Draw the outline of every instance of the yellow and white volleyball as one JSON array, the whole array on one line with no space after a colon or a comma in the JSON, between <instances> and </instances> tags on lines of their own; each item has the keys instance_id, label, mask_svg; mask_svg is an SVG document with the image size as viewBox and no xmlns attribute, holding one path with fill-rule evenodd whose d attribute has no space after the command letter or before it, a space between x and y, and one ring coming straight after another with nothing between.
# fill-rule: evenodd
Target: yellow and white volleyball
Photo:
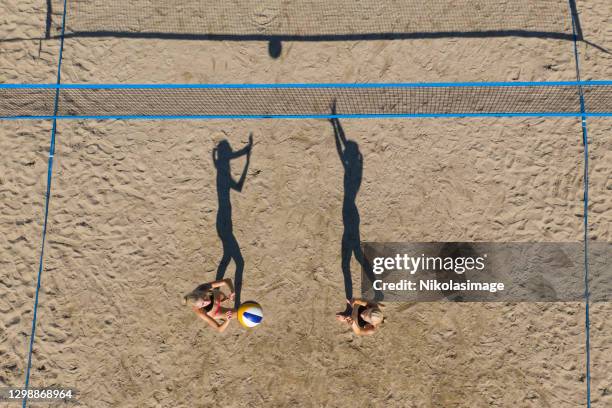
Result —
<instances>
[{"instance_id":1,"label":"yellow and white volleyball","mask_svg":"<svg viewBox=\"0 0 612 408\"><path fill-rule=\"evenodd\" d=\"M261 307L258 303L254 302L246 302L241 305L238 310L238 320L242 326L246 328L250 328L254 327L258 325L262 322L263 318L263 312Z\"/></svg>"}]
</instances>

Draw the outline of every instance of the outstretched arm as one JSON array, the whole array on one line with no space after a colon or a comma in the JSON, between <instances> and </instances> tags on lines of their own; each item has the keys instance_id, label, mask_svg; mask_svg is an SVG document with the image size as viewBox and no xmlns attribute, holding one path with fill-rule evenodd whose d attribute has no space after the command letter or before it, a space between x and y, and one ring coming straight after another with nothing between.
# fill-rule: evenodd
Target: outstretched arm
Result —
<instances>
[{"instance_id":1,"label":"outstretched arm","mask_svg":"<svg viewBox=\"0 0 612 408\"><path fill-rule=\"evenodd\" d=\"M244 184L250 162L250 158L252 143L252 135L253 134L249 135L249 143L243 150L247 149L246 150L246 156L247 154L245 166L238 182L235 182L232 178L232 188L240 193Z\"/></svg>"},{"instance_id":2,"label":"outstretched arm","mask_svg":"<svg viewBox=\"0 0 612 408\"><path fill-rule=\"evenodd\" d=\"M211 283L211 287L214 288L219 288L223 286L226 286L230 292L234 293L234 287L232 282L231 279L227 278L228 279L219 280Z\"/></svg>"},{"instance_id":3,"label":"outstretched arm","mask_svg":"<svg viewBox=\"0 0 612 408\"><path fill-rule=\"evenodd\" d=\"M367 301L360 299L354 299L352 303L352 305L354 308L358 306L362 306L367 307L369 303Z\"/></svg>"},{"instance_id":4,"label":"outstretched arm","mask_svg":"<svg viewBox=\"0 0 612 408\"><path fill-rule=\"evenodd\" d=\"M373 334L376 330L377 329L373 326L369 325L363 328L361 328L358 324L356 320L353 320L352 324L352 328L355 334L360 336L369 335Z\"/></svg>"},{"instance_id":5,"label":"outstretched arm","mask_svg":"<svg viewBox=\"0 0 612 408\"><path fill-rule=\"evenodd\" d=\"M334 129L334 134L336 147L338 154L341 160L343 157L343 148L346 144L346 138L344 132L340 123L337 118L331 118L330 121ZM332 105L331 111L332 115L336 115L336 101L334 101Z\"/></svg>"},{"instance_id":6,"label":"outstretched arm","mask_svg":"<svg viewBox=\"0 0 612 408\"><path fill-rule=\"evenodd\" d=\"M250 133L249 136L249 141L247 145L241 149L237 151L232 153L230 157L232 159L242 156L249 153L252 147L253 141L252 133Z\"/></svg>"},{"instance_id":7,"label":"outstretched arm","mask_svg":"<svg viewBox=\"0 0 612 408\"><path fill-rule=\"evenodd\" d=\"M230 320L229 319L225 320L222 324L220 324L214 319L209 316L204 312L200 309L193 307L195 313L211 327L217 331L217 332L221 332L225 331L225 330L229 324Z\"/></svg>"},{"instance_id":8,"label":"outstretched arm","mask_svg":"<svg viewBox=\"0 0 612 408\"><path fill-rule=\"evenodd\" d=\"M338 155L339 155L340 159L343 159L343 148L342 146L340 137L337 128L341 126L339 124L338 122L336 126L337 119L331 119L332 123L334 126L335 139L335 143Z\"/></svg>"}]
</instances>

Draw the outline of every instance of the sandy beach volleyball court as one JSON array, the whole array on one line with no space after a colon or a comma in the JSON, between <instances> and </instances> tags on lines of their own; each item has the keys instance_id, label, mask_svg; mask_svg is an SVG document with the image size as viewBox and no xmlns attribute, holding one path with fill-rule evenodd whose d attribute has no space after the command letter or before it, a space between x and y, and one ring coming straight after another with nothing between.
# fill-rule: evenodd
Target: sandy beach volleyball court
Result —
<instances>
[{"instance_id":1,"label":"sandy beach volleyball court","mask_svg":"<svg viewBox=\"0 0 612 408\"><path fill-rule=\"evenodd\" d=\"M66 120L58 123L51 201L30 382L31 387L75 387L85 407L432 407L585 407L585 312L583 303L389 303L385 311L388 320L377 335L359 339L335 320L334 313L345 308L341 261L343 170L335 149L333 128L327 120L96 121ZM582 242L584 149L579 118L365 119L340 121L348 138L356 141L363 156L363 180L356 201L361 217L361 241L491 241ZM279 59L270 58L267 42L71 36L64 41L63 83L223 83L533 81L576 80L573 42L566 39L509 37L284 42ZM51 123L46 121L1 121L0 126L0 386L24 386L40 253ZM223 138L239 150L253 132L252 158L242 192L232 192L233 228L245 262L242 300L256 300L264 307L265 323L250 332L233 323L222 335L212 332L179 300L199 283L213 280L223 250L215 229L217 198L212 150ZM57 73L58 39L32 40L44 34L46 5L36 1L0 0L1 18L12 41L0 41L0 83L54 83ZM588 119L590 139L590 239L612 241L612 119ZM612 10L608 0L578 1L584 38L595 45L579 42L583 79L612 79L612 57L600 48L612 50ZM591 309L592 407L612 406L611 304L602 302ZM359 292L359 263L352 261L354 291ZM234 177L239 178L244 158L232 162ZM233 277L234 264L229 265L226 277Z\"/></svg>"}]
</instances>

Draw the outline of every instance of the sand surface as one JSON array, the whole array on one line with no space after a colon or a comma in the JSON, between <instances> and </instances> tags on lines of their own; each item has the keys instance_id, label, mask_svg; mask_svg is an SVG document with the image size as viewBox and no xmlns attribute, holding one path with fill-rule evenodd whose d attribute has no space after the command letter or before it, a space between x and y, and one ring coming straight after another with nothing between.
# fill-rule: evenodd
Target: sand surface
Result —
<instances>
[{"instance_id":1,"label":"sand surface","mask_svg":"<svg viewBox=\"0 0 612 408\"><path fill-rule=\"evenodd\" d=\"M585 407L585 348L584 305L580 303L531 304L387 304L388 321L374 338L357 338L333 318L343 308L344 294L340 260L343 169L335 151L332 126L325 120L265 121L63 121L59 123L47 240L30 385L77 387L82 405L89 407L473 407ZM350 120L342 122L347 137L357 142L364 157L364 178L358 198L362 241L581 241L583 237L583 152L579 119ZM266 42L204 41L75 37L66 39L62 75L65 82L113 83L118 82L334 82L572 80L576 78L572 41L535 38L449 38L399 41L287 42L279 59L269 58ZM23 386L39 262L50 122L0 122L0 385ZM256 299L264 306L265 324L249 333L234 323L223 335L215 334L179 303L181 294L213 278L222 252L215 228L217 200L211 151L217 142L227 138L235 149L244 146L251 131L256 143L243 192L232 194L234 230L246 262L242 300ZM590 119L590 238L598 241L612 241L612 120ZM0 82L53 82L56 77L58 41L24 39L0 43ZM591 310L593 407L612 405L610 304L597 304ZM44 32L44 7L36 2L0 1L8 11L12 38L32 38ZM579 5L585 39L612 50L610 3L599 0ZM580 43L584 79L611 79L610 55L593 46ZM231 165L236 178L245 163L238 159ZM359 289L358 264L353 263L354 288Z\"/></svg>"}]
</instances>

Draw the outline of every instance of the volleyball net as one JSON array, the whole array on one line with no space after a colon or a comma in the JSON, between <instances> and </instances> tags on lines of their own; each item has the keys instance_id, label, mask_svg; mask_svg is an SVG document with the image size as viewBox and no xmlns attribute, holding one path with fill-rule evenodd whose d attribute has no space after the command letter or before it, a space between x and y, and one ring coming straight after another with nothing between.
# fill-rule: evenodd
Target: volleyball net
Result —
<instances>
[{"instance_id":1,"label":"volleyball net","mask_svg":"<svg viewBox=\"0 0 612 408\"><path fill-rule=\"evenodd\" d=\"M26 119L115 118L120 119L143 118L285 118L368 117L519 116L612 116L612 80L587 82L476 83L422 84L271 84L115 85L77 84L51 85L0 85L0 119Z\"/></svg>"},{"instance_id":2,"label":"volleyball net","mask_svg":"<svg viewBox=\"0 0 612 408\"><path fill-rule=\"evenodd\" d=\"M205 36L244 40L277 37L288 39L315 39L354 38L457 34L473 35L480 33L506 35L539 35L570 38L572 34L571 17L571 3L566 0L435 0L421 1L399 0L333 0L259 0L182 0L178 2L163 0L67 0L66 36L78 34L130 36L149 35ZM60 27L64 0L49 0L49 21L56 29Z\"/></svg>"}]
</instances>

